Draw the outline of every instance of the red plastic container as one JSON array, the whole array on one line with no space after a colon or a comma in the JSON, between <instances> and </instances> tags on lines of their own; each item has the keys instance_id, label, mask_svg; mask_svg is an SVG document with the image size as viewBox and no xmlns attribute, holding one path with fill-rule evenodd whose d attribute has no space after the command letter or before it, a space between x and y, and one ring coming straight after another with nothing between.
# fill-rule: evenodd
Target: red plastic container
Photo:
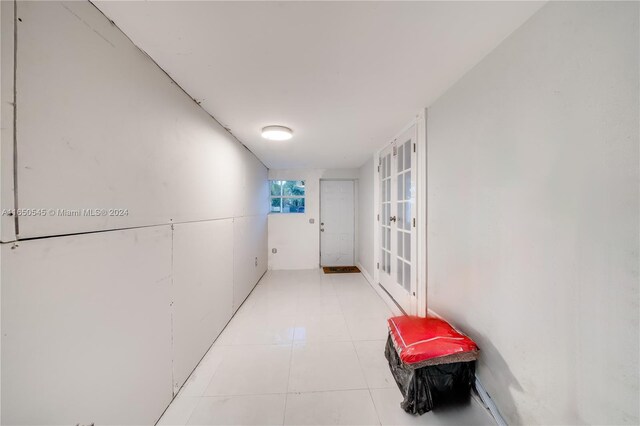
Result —
<instances>
[{"instance_id":1,"label":"red plastic container","mask_svg":"<svg viewBox=\"0 0 640 426\"><path fill-rule=\"evenodd\" d=\"M424 318L409 316L398 316L388 319L388 324L393 342L399 356L403 363L409 365L419 364L426 365L434 365L442 363L477 359L478 347L470 338L454 329L450 324L440 318L430 317ZM464 359L460 359L463 354L467 354Z\"/></svg>"}]
</instances>

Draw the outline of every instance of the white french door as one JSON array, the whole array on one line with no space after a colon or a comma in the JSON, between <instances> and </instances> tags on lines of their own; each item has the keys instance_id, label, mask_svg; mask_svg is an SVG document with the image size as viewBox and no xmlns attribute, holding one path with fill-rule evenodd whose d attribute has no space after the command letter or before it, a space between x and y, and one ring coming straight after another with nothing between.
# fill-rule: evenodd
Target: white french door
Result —
<instances>
[{"instance_id":1,"label":"white french door","mask_svg":"<svg viewBox=\"0 0 640 426\"><path fill-rule=\"evenodd\" d=\"M416 126L413 125L391 144L381 151L379 158L379 217L378 221L380 249L378 254L379 282L408 315L414 313L416 296L416 269L415 265L416 241L416 197L415 193L416 183L416 156L415 152L416 136Z\"/></svg>"}]
</instances>

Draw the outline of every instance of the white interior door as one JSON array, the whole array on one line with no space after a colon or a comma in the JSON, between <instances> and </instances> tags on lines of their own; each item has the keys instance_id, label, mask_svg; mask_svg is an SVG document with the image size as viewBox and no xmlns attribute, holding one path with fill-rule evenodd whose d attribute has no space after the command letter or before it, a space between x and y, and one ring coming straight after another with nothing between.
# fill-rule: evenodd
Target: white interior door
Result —
<instances>
[{"instance_id":1,"label":"white interior door","mask_svg":"<svg viewBox=\"0 0 640 426\"><path fill-rule=\"evenodd\" d=\"M321 201L320 223L321 266L354 266L354 234L355 230L354 201L354 180L321 180Z\"/></svg>"},{"instance_id":2,"label":"white interior door","mask_svg":"<svg viewBox=\"0 0 640 426\"><path fill-rule=\"evenodd\" d=\"M379 215L380 248L378 255L379 281L384 288L407 313L414 313L416 290L416 271L414 261L416 251L415 204L415 126L412 126L379 154L379 186L380 190Z\"/></svg>"}]
</instances>

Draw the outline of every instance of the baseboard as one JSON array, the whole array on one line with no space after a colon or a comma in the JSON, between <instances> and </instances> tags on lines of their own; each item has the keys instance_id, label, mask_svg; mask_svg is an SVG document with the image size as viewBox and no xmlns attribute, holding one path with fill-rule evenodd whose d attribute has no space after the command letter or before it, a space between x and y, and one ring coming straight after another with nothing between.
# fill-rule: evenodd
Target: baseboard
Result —
<instances>
[{"instance_id":1,"label":"baseboard","mask_svg":"<svg viewBox=\"0 0 640 426\"><path fill-rule=\"evenodd\" d=\"M391 297L379 286L369 274L360 262L356 262L356 265L360 270L362 274L367 281L374 290L381 298L384 302L390 309L395 316L403 315L403 314Z\"/></svg>"},{"instance_id":2,"label":"baseboard","mask_svg":"<svg viewBox=\"0 0 640 426\"><path fill-rule=\"evenodd\" d=\"M372 278L360 262L356 262L356 266L358 267L365 278L369 283L371 286L373 282L373 280Z\"/></svg>"},{"instance_id":3,"label":"baseboard","mask_svg":"<svg viewBox=\"0 0 640 426\"><path fill-rule=\"evenodd\" d=\"M477 393L477 397L489 412L495 421L498 426L507 426L507 424L496 405L480 381L476 373L475 380L475 389ZM428 308L428 315L445 320L447 320L441 316L434 311Z\"/></svg>"},{"instance_id":4,"label":"baseboard","mask_svg":"<svg viewBox=\"0 0 640 426\"><path fill-rule=\"evenodd\" d=\"M476 375L475 380L475 388L478 396L480 400L488 410L496 422L497 426L507 426L506 422L502 416L494 402Z\"/></svg>"}]
</instances>

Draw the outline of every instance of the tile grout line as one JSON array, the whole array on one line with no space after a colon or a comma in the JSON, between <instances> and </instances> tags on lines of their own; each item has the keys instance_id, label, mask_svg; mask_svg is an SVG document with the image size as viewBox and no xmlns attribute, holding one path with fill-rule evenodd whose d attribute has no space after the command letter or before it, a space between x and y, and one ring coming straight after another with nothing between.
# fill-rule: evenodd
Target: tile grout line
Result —
<instances>
[{"instance_id":1,"label":"tile grout line","mask_svg":"<svg viewBox=\"0 0 640 426\"><path fill-rule=\"evenodd\" d=\"M344 308L343 303L343 301L344 297L340 296L338 296L338 302L343 318L344 318L347 331L350 337L350 340L352 343L353 348L354 346L354 351L356 351L356 355L357 355L357 350L355 349L355 345L353 343L355 341L354 338L351 328L350 323L347 319L347 315ZM334 288L334 292L335 290L337 294L338 293L335 288L335 278L334 280L332 276L332 285ZM359 364L360 364L359 358L358 360ZM365 384L366 382L366 376L365 378Z\"/></svg>"},{"instance_id":2,"label":"tile grout line","mask_svg":"<svg viewBox=\"0 0 640 426\"><path fill-rule=\"evenodd\" d=\"M362 374L364 379L367 386L367 391L369 395L371 403L374 408L375 413L378 420L378 424L382 426L382 420L379 413L372 395L370 386L368 384L366 375L364 371L364 367L360 358L360 356L354 342L352 340L352 345L356 354L360 368Z\"/></svg>"},{"instance_id":3,"label":"tile grout line","mask_svg":"<svg viewBox=\"0 0 640 426\"><path fill-rule=\"evenodd\" d=\"M291 373L291 368L293 360L293 351L295 334L296 328L295 330L297 319L297 308L296 313L294 321L294 329L292 333L291 338L289 358L289 362L285 395L285 400L282 421L282 425L284 426L286 419L286 412L288 400L288 395ZM296 309L299 301L299 293L296 296Z\"/></svg>"},{"instance_id":4,"label":"tile grout line","mask_svg":"<svg viewBox=\"0 0 640 426\"><path fill-rule=\"evenodd\" d=\"M193 416L196 410L202 401L206 397L204 394L210 385L216 375L220 369L221 366L226 357L226 353L222 353L222 358L219 363L206 386L204 390L202 395L197 396L198 402L189 415L185 423L185 426L188 425L190 420ZM205 355L206 357L214 346L215 342Z\"/></svg>"}]
</instances>

